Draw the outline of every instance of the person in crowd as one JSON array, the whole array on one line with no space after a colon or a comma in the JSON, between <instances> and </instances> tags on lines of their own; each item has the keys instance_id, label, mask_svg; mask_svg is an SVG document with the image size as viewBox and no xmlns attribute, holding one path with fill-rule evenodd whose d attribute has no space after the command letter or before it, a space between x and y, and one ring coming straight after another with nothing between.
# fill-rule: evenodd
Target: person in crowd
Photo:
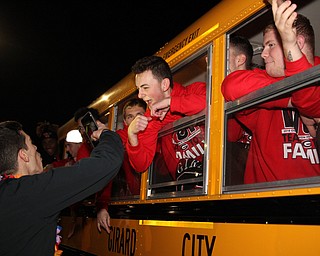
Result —
<instances>
[{"instance_id":1,"label":"person in crowd","mask_svg":"<svg viewBox=\"0 0 320 256\"><path fill-rule=\"evenodd\" d=\"M24 131L21 124L15 121L0 122L0 174L4 177L0 182L0 255L46 255L50 256L54 254L54 250L56 235L57 219L61 210L75 203L100 190L116 175L122 164L123 158L123 147L119 135L106 129L104 124L98 122L99 129L93 133L93 138L100 141L89 158L80 160L79 164L66 167L55 168L46 172L42 172L43 168L41 157L31 139Z\"/></svg>"},{"instance_id":2,"label":"person in crowd","mask_svg":"<svg viewBox=\"0 0 320 256\"><path fill-rule=\"evenodd\" d=\"M48 165L43 169L47 171L50 169L59 167L64 166L68 166L72 165L77 161L78 157L78 153L83 141L81 133L77 130L72 130L68 132L65 140L65 144L67 156L66 158L56 161ZM89 151L87 156L88 158L89 156Z\"/></svg>"},{"instance_id":3,"label":"person in crowd","mask_svg":"<svg viewBox=\"0 0 320 256\"><path fill-rule=\"evenodd\" d=\"M272 181L316 176L320 174L319 161L313 137L309 134L298 113L295 109L290 109L291 105L290 98L286 97L264 103L256 108L248 109L237 114L236 117L253 133L245 174L245 183L265 182ZM291 75L298 71L302 71L310 66L306 55L302 55L296 59L284 59L283 49L286 49L287 41L290 37L301 38L306 31L311 35L312 28L305 18L299 14L296 19L290 20L289 25L294 26L304 27L304 29L289 29L287 32L297 31L297 35L287 34L282 31L279 33L274 25L270 25L265 28L263 35L264 49L261 55L265 62L266 70L255 69L251 71L236 71L227 76L222 85L222 93L227 101L234 100L239 97L277 81L283 79L285 75ZM286 14L277 12L275 0L273 6L274 15L279 15L277 19L286 19ZM293 9L285 9L284 5L280 9L289 11ZM285 5L291 5L290 1L285 1ZM291 58L297 56L292 52ZM302 51L307 48L303 46ZM295 45L299 46L299 42Z\"/></svg>"},{"instance_id":4,"label":"person in crowd","mask_svg":"<svg viewBox=\"0 0 320 256\"><path fill-rule=\"evenodd\" d=\"M69 165L71 165L78 161L78 153L83 141L83 139L81 133L80 134L79 130L72 130L68 132L66 136L65 144L67 152L69 152L72 157L73 162L69 162ZM89 157L88 155L87 157Z\"/></svg>"},{"instance_id":5,"label":"person in crowd","mask_svg":"<svg viewBox=\"0 0 320 256\"><path fill-rule=\"evenodd\" d=\"M156 56L148 56L139 60L133 65L132 70L135 75L135 83L138 90L138 97L144 100L148 106L148 110L144 116L139 115L133 120L128 128L128 139L126 147L131 165L137 172L143 172L147 170L155 156L157 148L157 139L159 130L167 124L177 120L185 116L196 114L206 108L206 84L203 82L196 82L185 87L173 81L173 77L168 63L160 57ZM166 154L164 158L174 179L181 176L190 166L196 166L202 173L202 165L204 150L204 128L201 126L193 126L177 132L163 140L161 144L163 154ZM194 149L201 151L191 156L185 153L186 147L182 146L188 144L189 149L194 145Z\"/></svg>"},{"instance_id":6,"label":"person in crowd","mask_svg":"<svg viewBox=\"0 0 320 256\"><path fill-rule=\"evenodd\" d=\"M128 136L128 127L136 116L140 115L144 115L146 110L146 104L143 100L134 98L129 100L124 104L123 111L123 129L119 129L116 131L120 136L122 140L123 145L125 146ZM96 204L98 213L97 214L97 228L101 233L101 227L105 229L109 234L110 230L110 216L108 212L108 204L110 200L111 194L111 190L107 187L98 193L97 201ZM127 153L125 151L123 164L120 171L118 175L123 171L125 178L128 191L131 195L140 195L140 174L136 172L130 164ZM112 183L115 183L116 178L115 178ZM127 194L127 192L124 193Z\"/></svg>"},{"instance_id":7,"label":"person in crowd","mask_svg":"<svg viewBox=\"0 0 320 256\"><path fill-rule=\"evenodd\" d=\"M36 131L37 136L39 140L40 147L40 151L42 158L43 166L45 167L55 161L58 161L62 159L59 148L58 136L57 135L58 127L59 126L45 121L46 122L40 122L37 124Z\"/></svg>"},{"instance_id":8,"label":"person in crowd","mask_svg":"<svg viewBox=\"0 0 320 256\"><path fill-rule=\"evenodd\" d=\"M237 70L251 70L252 65L253 51L252 45L250 43L248 39L242 36L238 35L231 35L229 43L229 66L228 73L231 73Z\"/></svg>"},{"instance_id":9,"label":"person in crowd","mask_svg":"<svg viewBox=\"0 0 320 256\"><path fill-rule=\"evenodd\" d=\"M226 149L227 151L226 172L225 182L227 186L228 185L243 184L243 177L246 164L251 139L251 135L249 131L234 117L229 117L228 120L227 145ZM231 35L229 42L229 53L228 72L229 74L237 70L251 70L253 53L253 49L248 39L242 36L238 35Z\"/></svg>"}]
</instances>

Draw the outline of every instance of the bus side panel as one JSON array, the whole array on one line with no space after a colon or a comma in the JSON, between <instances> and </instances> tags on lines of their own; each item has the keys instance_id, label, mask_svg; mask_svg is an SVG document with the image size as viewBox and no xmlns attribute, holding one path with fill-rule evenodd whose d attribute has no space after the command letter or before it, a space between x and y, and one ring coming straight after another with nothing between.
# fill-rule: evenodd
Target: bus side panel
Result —
<instances>
[{"instance_id":1,"label":"bus side panel","mask_svg":"<svg viewBox=\"0 0 320 256\"><path fill-rule=\"evenodd\" d=\"M158 221L145 225L139 225L139 221L131 220L112 220L113 229L108 239L108 255L149 255L156 256L171 255L194 256L208 256L215 255L219 256L242 255L250 256L279 255L309 255L320 255L320 246L318 242L320 231L320 226L253 224L202 223L196 222L168 222L162 222L167 226L157 226ZM135 236L137 241L134 243L131 239ZM131 247L135 243L135 250ZM126 237L129 233L131 237Z\"/></svg>"},{"instance_id":2,"label":"bus side panel","mask_svg":"<svg viewBox=\"0 0 320 256\"><path fill-rule=\"evenodd\" d=\"M215 223L195 222L135 220L115 219L111 219L111 233L108 234L104 231L99 233L96 226L96 219L86 218L85 220L77 218L77 226L73 235L70 239L66 238L71 227L68 221L62 219L61 225L64 229L62 236L63 244L84 251L98 255L150 255L154 256L173 255L191 256L210 255L222 256L239 255L254 256L281 255L306 255L311 256L320 255L320 246L318 239L320 232L320 226L304 225L249 224Z\"/></svg>"}]
</instances>

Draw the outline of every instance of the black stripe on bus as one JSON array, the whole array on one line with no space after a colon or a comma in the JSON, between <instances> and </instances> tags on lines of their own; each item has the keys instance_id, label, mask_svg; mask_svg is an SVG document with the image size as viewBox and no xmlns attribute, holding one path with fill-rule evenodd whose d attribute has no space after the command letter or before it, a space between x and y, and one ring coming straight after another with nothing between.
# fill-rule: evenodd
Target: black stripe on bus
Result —
<instances>
[{"instance_id":1,"label":"black stripe on bus","mask_svg":"<svg viewBox=\"0 0 320 256\"><path fill-rule=\"evenodd\" d=\"M204 201L186 202L143 204L109 205L109 211L111 218L118 218L142 220L157 220L180 221L218 222L226 223L253 223L286 224L320 225L320 195L309 195L307 196L294 196L266 198L241 199Z\"/></svg>"}]
</instances>

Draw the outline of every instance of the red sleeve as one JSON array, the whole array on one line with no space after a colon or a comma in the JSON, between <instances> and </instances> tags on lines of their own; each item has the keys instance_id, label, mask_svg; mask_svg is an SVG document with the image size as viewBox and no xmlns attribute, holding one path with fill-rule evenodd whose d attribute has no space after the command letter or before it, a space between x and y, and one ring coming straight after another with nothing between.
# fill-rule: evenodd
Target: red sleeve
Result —
<instances>
[{"instance_id":1,"label":"red sleeve","mask_svg":"<svg viewBox=\"0 0 320 256\"><path fill-rule=\"evenodd\" d=\"M289 100L290 102L290 97L286 97L284 98L279 98L270 100L260 104L257 106L256 107L256 108L273 109L279 109L288 108Z\"/></svg>"},{"instance_id":2,"label":"red sleeve","mask_svg":"<svg viewBox=\"0 0 320 256\"><path fill-rule=\"evenodd\" d=\"M147 128L142 132L138 133L138 138L139 144L136 146L132 146L128 141L126 144L126 148L129 158L131 166L138 172L145 172L152 162L153 158L155 154L156 146L157 142L158 132L166 123L155 119L152 119L148 124ZM168 114L165 119L164 121L168 118Z\"/></svg>"},{"instance_id":3,"label":"red sleeve","mask_svg":"<svg viewBox=\"0 0 320 256\"><path fill-rule=\"evenodd\" d=\"M99 209L104 209L108 210L108 203L110 202L112 186L112 182L113 181L109 182L105 188L99 192L98 193L96 204L97 208L97 211L101 210Z\"/></svg>"},{"instance_id":4,"label":"red sleeve","mask_svg":"<svg viewBox=\"0 0 320 256\"><path fill-rule=\"evenodd\" d=\"M198 113L206 107L206 84L203 82L196 82L185 87L177 83L174 84L174 88L171 95L171 100L170 111L175 112L189 116Z\"/></svg>"},{"instance_id":5,"label":"red sleeve","mask_svg":"<svg viewBox=\"0 0 320 256\"><path fill-rule=\"evenodd\" d=\"M290 62L285 59L285 64L286 68L285 73L286 76L291 76L299 73L313 66L308 62L308 61L305 55L304 55L298 60Z\"/></svg>"},{"instance_id":6,"label":"red sleeve","mask_svg":"<svg viewBox=\"0 0 320 256\"><path fill-rule=\"evenodd\" d=\"M257 69L252 70L243 70L235 71L230 74L226 77L222 83L221 90L224 97L227 102L232 101L252 92L262 88L273 83L283 79L283 77L279 78L275 78L271 77L263 70Z\"/></svg>"},{"instance_id":7,"label":"red sleeve","mask_svg":"<svg viewBox=\"0 0 320 256\"><path fill-rule=\"evenodd\" d=\"M306 116L313 117L320 117L320 89L319 85L315 86L309 86L298 90L292 93L292 105L298 109L300 113L301 113ZM319 65L320 63L320 58L316 56L315 61L315 65Z\"/></svg>"},{"instance_id":8,"label":"red sleeve","mask_svg":"<svg viewBox=\"0 0 320 256\"><path fill-rule=\"evenodd\" d=\"M306 116L313 117L320 117L320 87L318 86L311 86L299 90L293 93L292 96L292 105L298 109L300 113L301 113Z\"/></svg>"}]
</instances>

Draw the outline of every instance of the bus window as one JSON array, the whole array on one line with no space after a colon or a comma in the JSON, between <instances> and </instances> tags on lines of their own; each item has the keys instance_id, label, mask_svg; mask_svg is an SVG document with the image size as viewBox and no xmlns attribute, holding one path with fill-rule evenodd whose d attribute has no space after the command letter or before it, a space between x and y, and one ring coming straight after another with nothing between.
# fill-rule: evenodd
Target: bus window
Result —
<instances>
[{"instance_id":1,"label":"bus window","mask_svg":"<svg viewBox=\"0 0 320 256\"><path fill-rule=\"evenodd\" d=\"M313 186L319 182L319 157L316 148L316 142L309 133L307 128L299 117L299 113L295 108L274 109L269 113L265 108L276 105L290 90L295 92L299 86L305 87L309 85L319 84L320 78L319 74L320 66L316 66L303 72L303 75L298 74L270 85L270 88L266 87L238 99L237 102L230 102L226 104L226 130L225 143L226 147L225 156L224 183L223 192L237 192L247 190L251 190L275 188L283 188L304 186ZM280 136L276 134L273 122L278 122L282 128ZM262 128L267 125L269 129L261 133ZM280 159L289 159L288 164L283 164L284 160ZM248 127L257 129L251 131ZM270 115L272 115L272 121L270 122ZM258 138L256 142L253 142L255 138ZM248 150L252 147L251 152ZM247 137L243 136L247 133Z\"/></svg>"},{"instance_id":2,"label":"bus window","mask_svg":"<svg viewBox=\"0 0 320 256\"><path fill-rule=\"evenodd\" d=\"M303 71L303 75L299 74L289 77L246 95L233 101L227 102L225 106L225 153L223 179L224 177L223 189L225 193L260 190L274 188L283 188L305 186L311 186L319 181L319 157L316 150L315 140L310 135L307 128L301 119L298 110L290 107L278 107L279 102L290 98L291 93L310 85L319 85L319 66L310 69ZM240 35L249 39L254 49L253 68L265 69L263 63L259 57L259 51L263 50L263 30L272 20L271 9L263 11L249 21L232 30L227 36L227 54L230 46L229 41L235 35ZM317 8L312 1L308 1L298 12L310 19L312 25L317 26L317 20L311 20L313 10ZM279 131L275 132L275 123L279 123ZM230 70L227 62L226 73ZM316 48L316 56L320 50ZM236 85L241 86L241 83Z\"/></svg>"},{"instance_id":3,"label":"bus window","mask_svg":"<svg viewBox=\"0 0 320 256\"><path fill-rule=\"evenodd\" d=\"M184 117L164 127L159 133L156 154L152 164L149 169L148 192L148 198L161 197L169 197L193 195L200 195L206 193L206 157L207 153L206 138L207 134L206 129L207 128L206 109L196 115ZM207 95L211 86L208 82L208 59L211 60L212 47L210 46L188 59L178 67L173 68L174 81L186 86L194 82L200 81L207 83Z\"/></svg>"},{"instance_id":4,"label":"bus window","mask_svg":"<svg viewBox=\"0 0 320 256\"><path fill-rule=\"evenodd\" d=\"M141 174L136 172L130 165L127 153L125 151L124 159L122 167L117 175L113 180L112 191L111 195L113 200L119 200L138 199L140 194ZM114 108L115 117L113 126L115 131L119 134L125 145L127 137L127 128L130 123L136 115L140 114L144 114L146 107L146 103L142 100L137 98L137 94L134 93L117 104Z\"/></svg>"}]
</instances>

